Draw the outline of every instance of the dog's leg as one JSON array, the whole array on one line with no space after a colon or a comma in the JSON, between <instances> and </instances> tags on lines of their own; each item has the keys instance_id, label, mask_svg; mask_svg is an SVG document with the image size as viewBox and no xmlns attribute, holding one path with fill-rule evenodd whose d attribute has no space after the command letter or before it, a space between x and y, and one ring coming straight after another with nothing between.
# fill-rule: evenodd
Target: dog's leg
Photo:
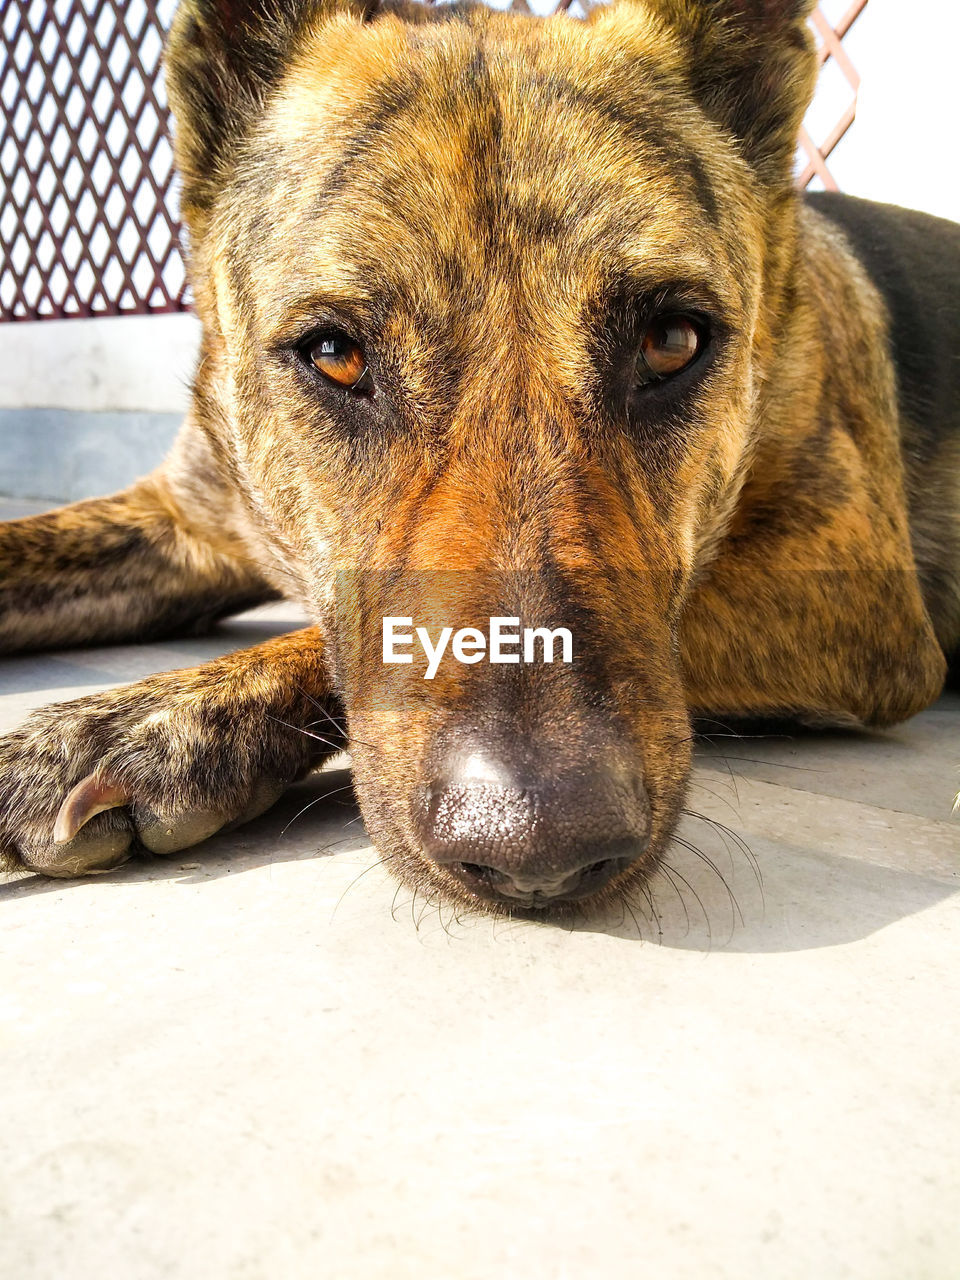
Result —
<instances>
[{"instance_id":1,"label":"dog's leg","mask_svg":"<svg viewBox=\"0 0 960 1280\"><path fill-rule=\"evenodd\" d=\"M290 783L343 747L336 706L330 695L319 632L312 627L191 669L164 673L133 685L38 710L23 726L0 739L0 862L6 869L23 868L58 877L82 875L117 867L140 847L166 855L202 841L225 825L247 821L268 809Z\"/></svg>"},{"instance_id":2,"label":"dog's leg","mask_svg":"<svg viewBox=\"0 0 960 1280\"><path fill-rule=\"evenodd\" d=\"M277 593L243 556L243 541L220 533L214 537L203 532L205 521L187 513L163 470L112 497L86 501L36 517L0 523L0 653L83 644L149 638L202 628L204 623L275 597Z\"/></svg>"},{"instance_id":3,"label":"dog's leg","mask_svg":"<svg viewBox=\"0 0 960 1280\"><path fill-rule=\"evenodd\" d=\"M945 679L946 662L923 603L915 570L900 567L888 569L778 568L763 564L763 552L723 556L697 591L683 619L682 648L688 703L695 714L724 718L788 718L813 726L884 726L902 721L922 710L938 697Z\"/></svg>"}]
</instances>

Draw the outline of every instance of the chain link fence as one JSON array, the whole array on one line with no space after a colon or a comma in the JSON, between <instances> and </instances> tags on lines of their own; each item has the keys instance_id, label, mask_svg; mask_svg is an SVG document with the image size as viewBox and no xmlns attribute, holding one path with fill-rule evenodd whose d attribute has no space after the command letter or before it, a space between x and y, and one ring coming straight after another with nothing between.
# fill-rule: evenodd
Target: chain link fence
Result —
<instances>
[{"instance_id":1,"label":"chain link fence","mask_svg":"<svg viewBox=\"0 0 960 1280\"><path fill-rule=\"evenodd\" d=\"M160 68L163 38L175 12L176 0L0 0L0 321L183 311L190 305L181 251L172 151L168 138L169 115ZM840 69L851 98L835 123L807 122L798 144L799 183L837 188L826 161L853 124L859 79L842 42L868 0L859 0L832 22L827 15L829 0L824 1L813 16L822 68ZM582 17L581 0L563 0L558 8ZM553 11L551 0L535 0L537 13ZM515 0L511 8L530 12L526 0Z\"/></svg>"}]
</instances>

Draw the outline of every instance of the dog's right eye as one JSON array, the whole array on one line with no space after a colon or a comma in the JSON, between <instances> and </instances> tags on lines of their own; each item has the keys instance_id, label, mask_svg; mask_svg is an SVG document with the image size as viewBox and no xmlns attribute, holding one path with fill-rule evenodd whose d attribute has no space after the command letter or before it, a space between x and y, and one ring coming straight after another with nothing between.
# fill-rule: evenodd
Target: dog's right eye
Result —
<instances>
[{"instance_id":1,"label":"dog's right eye","mask_svg":"<svg viewBox=\"0 0 960 1280\"><path fill-rule=\"evenodd\" d=\"M300 348L301 360L336 386L358 393L363 393L369 390L370 377L369 368L363 348L345 333L334 330L312 335Z\"/></svg>"}]
</instances>

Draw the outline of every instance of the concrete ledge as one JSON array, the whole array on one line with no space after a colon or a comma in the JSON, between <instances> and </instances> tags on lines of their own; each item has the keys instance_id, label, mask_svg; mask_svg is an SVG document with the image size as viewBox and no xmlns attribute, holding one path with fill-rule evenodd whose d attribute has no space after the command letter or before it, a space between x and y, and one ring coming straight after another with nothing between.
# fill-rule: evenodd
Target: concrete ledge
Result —
<instances>
[{"instance_id":1,"label":"concrete ledge","mask_svg":"<svg viewBox=\"0 0 960 1280\"><path fill-rule=\"evenodd\" d=\"M17 498L44 499L62 503L114 492L154 469L166 456L182 420L178 413L122 412L92 412L35 408L31 409L0 409L0 494Z\"/></svg>"},{"instance_id":2,"label":"concrete ledge","mask_svg":"<svg viewBox=\"0 0 960 1280\"><path fill-rule=\"evenodd\" d=\"M55 408L69 411L184 412L189 404L191 381L196 368L201 330L199 319L188 313L4 323L0 355L0 409Z\"/></svg>"}]
</instances>

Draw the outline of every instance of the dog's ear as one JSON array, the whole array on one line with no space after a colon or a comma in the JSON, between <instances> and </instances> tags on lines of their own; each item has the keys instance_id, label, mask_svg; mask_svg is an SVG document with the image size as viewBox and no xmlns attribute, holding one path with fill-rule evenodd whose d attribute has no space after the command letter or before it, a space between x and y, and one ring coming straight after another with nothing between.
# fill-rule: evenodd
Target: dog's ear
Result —
<instances>
[{"instance_id":1,"label":"dog's ear","mask_svg":"<svg viewBox=\"0 0 960 1280\"><path fill-rule=\"evenodd\" d=\"M777 186L792 182L794 157L799 129L815 88L817 72L814 38L807 21L818 0L628 0L624 8L633 6L673 29L691 89L707 116L736 137L743 153L764 181Z\"/></svg>"},{"instance_id":2,"label":"dog's ear","mask_svg":"<svg viewBox=\"0 0 960 1280\"><path fill-rule=\"evenodd\" d=\"M183 180L182 211L193 234L200 233L236 148L281 73L303 31L339 14L348 14L365 21L377 7L378 0L181 0L167 41L165 71L168 94L175 119L174 146L177 165Z\"/></svg>"}]
</instances>

